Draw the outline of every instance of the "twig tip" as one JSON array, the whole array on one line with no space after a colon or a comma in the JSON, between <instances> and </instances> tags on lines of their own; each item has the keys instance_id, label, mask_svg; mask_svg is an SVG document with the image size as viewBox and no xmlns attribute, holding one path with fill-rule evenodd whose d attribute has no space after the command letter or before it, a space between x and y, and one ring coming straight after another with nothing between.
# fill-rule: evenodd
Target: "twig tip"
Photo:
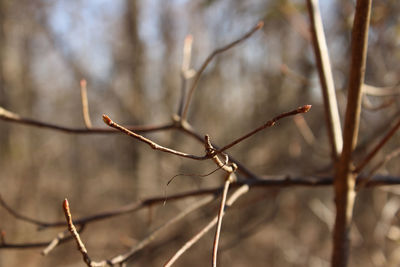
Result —
<instances>
[{"instance_id":1,"label":"twig tip","mask_svg":"<svg viewBox=\"0 0 400 267\"><path fill-rule=\"evenodd\" d=\"M188 34L185 38L185 43L192 43L193 39L193 35L192 34Z\"/></svg>"},{"instance_id":2,"label":"twig tip","mask_svg":"<svg viewBox=\"0 0 400 267\"><path fill-rule=\"evenodd\" d=\"M66 197L63 202L63 209L65 210L69 210L69 203Z\"/></svg>"},{"instance_id":3,"label":"twig tip","mask_svg":"<svg viewBox=\"0 0 400 267\"><path fill-rule=\"evenodd\" d=\"M264 25L264 22L263 21L259 21L256 26L257 29L261 29Z\"/></svg>"},{"instance_id":4,"label":"twig tip","mask_svg":"<svg viewBox=\"0 0 400 267\"><path fill-rule=\"evenodd\" d=\"M103 114L102 116L104 123L108 124L106 125L111 125L112 121L107 115Z\"/></svg>"},{"instance_id":5,"label":"twig tip","mask_svg":"<svg viewBox=\"0 0 400 267\"><path fill-rule=\"evenodd\" d=\"M81 79L80 82L80 87L82 88L86 88L87 86L87 81L85 79Z\"/></svg>"},{"instance_id":6,"label":"twig tip","mask_svg":"<svg viewBox=\"0 0 400 267\"><path fill-rule=\"evenodd\" d=\"M311 109L312 105L305 105L301 107L297 110L301 113L305 113L309 111Z\"/></svg>"}]
</instances>

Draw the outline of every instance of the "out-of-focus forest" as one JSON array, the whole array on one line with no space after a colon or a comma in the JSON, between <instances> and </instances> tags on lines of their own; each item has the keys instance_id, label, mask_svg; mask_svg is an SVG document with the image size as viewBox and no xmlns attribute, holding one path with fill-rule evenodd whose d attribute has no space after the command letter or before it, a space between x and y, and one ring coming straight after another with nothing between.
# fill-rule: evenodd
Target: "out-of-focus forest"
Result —
<instances>
[{"instance_id":1,"label":"out-of-focus forest","mask_svg":"<svg viewBox=\"0 0 400 267\"><path fill-rule=\"evenodd\" d=\"M40 0L0 0L0 107L28 118L70 127L84 127L79 81L86 78L91 119L94 126L105 127L101 117L103 112L124 125L158 125L169 121L178 108L181 91L181 69L184 39L190 33L193 37L191 67L197 69L212 51L238 38L262 19L264 27L244 42L216 57L206 69L194 94L187 119L199 133L210 135L216 144L224 145L281 113L309 103L314 107L306 115L288 118L229 149L229 154L259 176L278 177L333 176L321 91L309 30L306 1L252 0L243 1L213 0L84 1ZM64 220L62 202L67 196L75 218L113 209L140 199L221 185L223 175L218 171L206 177L178 176L166 187L167 181L177 174L205 174L216 168L210 161L194 161L150 149L147 145L121 134L74 134L0 121L0 194L6 202L21 214L44 221ZM254 188L232 207L224 218L218 261L221 266L329 266L334 215L333 191L331 187ZM359 143L355 156L361 158L387 129L400 109L400 2L377 0L373 2L365 82L370 90L363 97ZM399 187L392 186L361 190L357 196L352 233L351 266L397 266L400 260L398 241L400 237L397 213L400 206ZM104 259L122 253L197 199L190 198L171 202L87 225L81 237L93 259ZM341 117L343 121L348 81L351 30L355 1L327 0L320 3ZM170 228L128 262L128 266L160 266L217 213L218 201L214 201L212 205L202 208ZM40 254L41 249L0 249L0 266L85 266L74 242L57 246L47 257ZM0 227L6 241L16 243L39 242L53 239L63 228L37 230L37 226L15 218L0 208ZM198 155L204 154L204 145L179 132L168 130L144 135L163 145ZM211 232L179 259L175 266L204 266L210 263L213 236ZM399 159L394 159L378 170L378 174L400 176ZM398 134L378 153L375 163L400 145Z\"/></svg>"}]
</instances>

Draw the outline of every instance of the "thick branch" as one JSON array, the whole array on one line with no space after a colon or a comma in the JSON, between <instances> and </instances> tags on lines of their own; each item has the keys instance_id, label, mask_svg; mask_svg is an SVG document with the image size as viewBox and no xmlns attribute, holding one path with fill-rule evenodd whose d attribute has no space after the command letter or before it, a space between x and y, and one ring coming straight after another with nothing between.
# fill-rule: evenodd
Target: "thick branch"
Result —
<instances>
[{"instance_id":1,"label":"thick branch","mask_svg":"<svg viewBox=\"0 0 400 267\"><path fill-rule=\"evenodd\" d=\"M357 142L360 115L362 88L365 73L366 57L371 6L371 0L357 0L352 36L351 53L352 51L351 59L349 80L348 97L345 119L343 139L343 149L335 175L335 193L336 215L333 240L332 266L347 266L349 254L349 234L355 197L355 175L352 169L352 154Z\"/></svg>"}]
</instances>

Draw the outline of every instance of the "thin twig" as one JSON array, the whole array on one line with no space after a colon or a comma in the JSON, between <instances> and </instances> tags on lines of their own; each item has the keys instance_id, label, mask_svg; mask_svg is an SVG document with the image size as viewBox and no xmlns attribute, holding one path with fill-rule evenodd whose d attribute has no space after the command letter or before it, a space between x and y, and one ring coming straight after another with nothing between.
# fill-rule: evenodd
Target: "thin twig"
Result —
<instances>
[{"instance_id":1,"label":"thin twig","mask_svg":"<svg viewBox=\"0 0 400 267\"><path fill-rule=\"evenodd\" d=\"M181 127L177 129L181 131L186 134L187 134L203 144L204 144L204 135L202 135L196 132L190 124L186 121L182 121ZM229 161L236 164L238 168L238 172L246 176L247 178L252 179L258 178L259 177L245 166L245 165L238 161L236 159L229 155ZM211 143L212 147L218 152L219 148L216 144Z\"/></svg>"},{"instance_id":2,"label":"thin twig","mask_svg":"<svg viewBox=\"0 0 400 267\"><path fill-rule=\"evenodd\" d=\"M283 113L275 117L261 126L255 129L220 149L216 150L210 146L209 138L206 134L205 141L206 151L206 155L202 156L198 156L190 154L175 150L162 146L143 136L139 134L135 133L111 120L107 115L103 114L103 121L108 125L132 137L149 145L153 149L172 154L179 156L196 160L205 160L211 158L211 157L215 160L217 160L216 155L221 153L253 135L258 132L266 128L273 126L278 121L286 117L308 112L311 108L311 105L305 105L292 111ZM222 166L224 164L220 161L216 161L218 166ZM228 166L224 166L223 169L228 168Z\"/></svg>"},{"instance_id":3,"label":"thin twig","mask_svg":"<svg viewBox=\"0 0 400 267\"><path fill-rule=\"evenodd\" d=\"M90 267L92 266L91 261L84 244L81 240L79 234L76 229L76 228L73 223L71 214L68 201L66 198L63 202L63 209L66 219L68 227L68 229L75 240L79 251L80 251L83 257L84 262Z\"/></svg>"},{"instance_id":4,"label":"thin twig","mask_svg":"<svg viewBox=\"0 0 400 267\"><path fill-rule=\"evenodd\" d=\"M397 122L390 130L374 148L365 158L360 164L358 164L354 171L356 173L360 173L364 168L373 158L379 151L392 137L397 131L400 127L400 117Z\"/></svg>"},{"instance_id":5,"label":"thin twig","mask_svg":"<svg viewBox=\"0 0 400 267\"><path fill-rule=\"evenodd\" d=\"M229 173L225 181L224 186L223 193L221 198L221 202L219 212L217 218L217 226L215 234L213 247L212 260L212 266L215 267L217 266L217 257L218 247L220 236L222 222L222 218L224 214L225 207L229 186L232 182L233 181L231 177L235 175L234 173Z\"/></svg>"},{"instance_id":6,"label":"thin twig","mask_svg":"<svg viewBox=\"0 0 400 267\"><path fill-rule=\"evenodd\" d=\"M55 247L68 239L68 240L73 238L71 237L73 236L69 235L69 230L65 230L65 231L58 233L56 238L53 239L44 250L42 250L41 254L44 256L48 255ZM84 230L85 226L84 224L80 225L79 226L79 230L78 228L77 232L80 233Z\"/></svg>"},{"instance_id":7,"label":"thin twig","mask_svg":"<svg viewBox=\"0 0 400 267\"><path fill-rule=\"evenodd\" d=\"M162 146L143 136L133 132L126 128L118 124L111 120L108 116L103 114L103 121L108 125L132 137L149 145L152 149L157 150L168 153L183 157L192 159L197 160L204 160L210 158L208 155L202 156L198 156L178 151Z\"/></svg>"},{"instance_id":8,"label":"thin twig","mask_svg":"<svg viewBox=\"0 0 400 267\"><path fill-rule=\"evenodd\" d=\"M92 129L92 125L89 112L88 98L87 93L87 81L83 79L80 82L81 95L82 107L82 111L85 124L86 128L90 129L91 127Z\"/></svg>"},{"instance_id":9,"label":"thin twig","mask_svg":"<svg viewBox=\"0 0 400 267\"><path fill-rule=\"evenodd\" d=\"M0 120L26 125L54 130L70 134L115 134L120 132L114 129L110 128L93 128L89 129L85 128L78 128L68 127L64 126L40 121L20 116L20 115L0 107ZM140 133L148 132L152 132L171 129L176 128L175 123L167 123L169 124L155 125L151 125L125 126L130 130Z\"/></svg>"},{"instance_id":10,"label":"thin twig","mask_svg":"<svg viewBox=\"0 0 400 267\"><path fill-rule=\"evenodd\" d=\"M192 246L203 236L217 223L218 217L214 217L212 221L208 224L199 232L187 242L165 263L164 267L169 267L186 251ZM229 198L226 203L227 208L231 206L238 198L248 192L249 188L249 186L247 185L243 185L233 193ZM224 215L223 213L222 216Z\"/></svg>"},{"instance_id":11,"label":"thin twig","mask_svg":"<svg viewBox=\"0 0 400 267\"><path fill-rule=\"evenodd\" d=\"M336 161L342 150L343 143L338 106L336 96L329 55L324 33L321 15L319 9L318 0L307 0L307 4L310 20L310 25L313 45L321 87L323 94L326 121L331 148L332 157L333 161Z\"/></svg>"},{"instance_id":12,"label":"thin twig","mask_svg":"<svg viewBox=\"0 0 400 267\"><path fill-rule=\"evenodd\" d=\"M383 166L388 162L394 158L399 156L400 154L400 148L397 148L387 155L371 169L361 183L358 183L356 188L358 190L363 187L371 180L373 175Z\"/></svg>"},{"instance_id":13,"label":"thin twig","mask_svg":"<svg viewBox=\"0 0 400 267\"><path fill-rule=\"evenodd\" d=\"M145 247L150 244L150 242L154 240L163 230L172 225L176 223L190 213L200 208L214 200L216 196L209 196L211 197L206 197L198 201L191 205L180 213L159 227L150 234L144 239L134 246L127 252L121 255L116 256L107 261L112 265L125 262Z\"/></svg>"},{"instance_id":14,"label":"thin twig","mask_svg":"<svg viewBox=\"0 0 400 267\"><path fill-rule=\"evenodd\" d=\"M260 22L247 33L238 39L227 45L217 49L212 52L206 59L197 72L194 78L194 80L191 87L190 88L183 110L182 115L180 116L182 120L186 120L188 111L192 96L204 71L213 58L219 54L224 52L235 46L245 40L252 36L255 32L262 28L264 24L261 20Z\"/></svg>"},{"instance_id":15,"label":"thin twig","mask_svg":"<svg viewBox=\"0 0 400 267\"><path fill-rule=\"evenodd\" d=\"M36 225L40 228L44 228L48 226L46 222L34 219L21 214L17 212L7 204L1 195L0 196L0 205L4 208L5 208L8 213L9 213L15 218L19 220L23 221Z\"/></svg>"},{"instance_id":16,"label":"thin twig","mask_svg":"<svg viewBox=\"0 0 400 267\"><path fill-rule=\"evenodd\" d=\"M246 184L250 186L270 188L271 187L292 187L303 186L307 187L322 186L331 186L333 183L333 177L301 177L277 176L266 179L239 179L236 183L231 185L232 188ZM146 199L129 204L109 211L101 212L88 216L79 218L74 220L74 225L87 225L91 223L138 211L144 208L157 204L162 204L165 200L165 195ZM210 195L216 195L222 192L223 187L214 187L206 189L193 190L168 196L168 201L176 201L192 197L196 197ZM13 216L19 220L36 224L43 228L61 227L65 225L65 221L46 222L33 219L17 213L4 202L0 204L4 208ZM386 176L378 175L369 179L365 186L370 188L380 186L400 185L400 177L392 176ZM358 184L368 178L366 175L358 175L357 184ZM46 246L51 242L41 242L40 244L27 247L42 247ZM0 249L5 248L13 248L11 247L2 247L0 244ZM16 248L23 245L14 244Z\"/></svg>"},{"instance_id":17,"label":"thin twig","mask_svg":"<svg viewBox=\"0 0 400 267\"><path fill-rule=\"evenodd\" d=\"M279 115L268 121L261 126L255 129L225 146L218 150L217 149L217 153L220 153L232 147L242 141L253 135L258 132L264 129L275 125L275 123L281 119L286 117L291 116L302 113L306 113L307 112L311 109L311 105L305 105L289 112L286 112Z\"/></svg>"}]
</instances>

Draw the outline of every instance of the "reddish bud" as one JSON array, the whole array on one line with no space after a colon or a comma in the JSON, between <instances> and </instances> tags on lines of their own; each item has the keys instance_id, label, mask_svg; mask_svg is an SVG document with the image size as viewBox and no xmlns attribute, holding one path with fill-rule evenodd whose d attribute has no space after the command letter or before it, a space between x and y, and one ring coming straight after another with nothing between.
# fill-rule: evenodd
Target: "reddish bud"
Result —
<instances>
[{"instance_id":1,"label":"reddish bud","mask_svg":"<svg viewBox=\"0 0 400 267\"><path fill-rule=\"evenodd\" d=\"M261 29L264 25L264 22L263 21L259 21L256 27L257 29Z\"/></svg>"},{"instance_id":2,"label":"reddish bud","mask_svg":"<svg viewBox=\"0 0 400 267\"><path fill-rule=\"evenodd\" d=\"M63 202L63 209L65 210L69 210L69 203L67 199L66 198Z\"/></svg>"},{"instance_id":3,"label":"reddish bud","mask_svg":"<svg viewBox=\"0 0 400 267\"><path fill-rule=\"evenodd\" d=\"M298 112L301 113L305 113L309 111L311 109L312 105L305 105L303 106L298 108Z\"/></svg>"},{"instance_id":4,"label":"reddish bud","mask_svg":"<svg viewBox=\"0 0 400 267\"><path fill-rule=\"evenodd\" d=\"M108 124L106 125L111 125L112 121L107 115L103 114L102 116L104 123Z\"/></svg>"},{"instance_id":5,"label":"reddish bud","mask_svg":"<svg viewBox=\"0 0 400 267\"><path fill-rule=\"evenodd\" d=\"M84 79L83 78L80 82L81 89L82 88L86 88L87 84L87 81Z\"/></svg>"}]
</instances>

